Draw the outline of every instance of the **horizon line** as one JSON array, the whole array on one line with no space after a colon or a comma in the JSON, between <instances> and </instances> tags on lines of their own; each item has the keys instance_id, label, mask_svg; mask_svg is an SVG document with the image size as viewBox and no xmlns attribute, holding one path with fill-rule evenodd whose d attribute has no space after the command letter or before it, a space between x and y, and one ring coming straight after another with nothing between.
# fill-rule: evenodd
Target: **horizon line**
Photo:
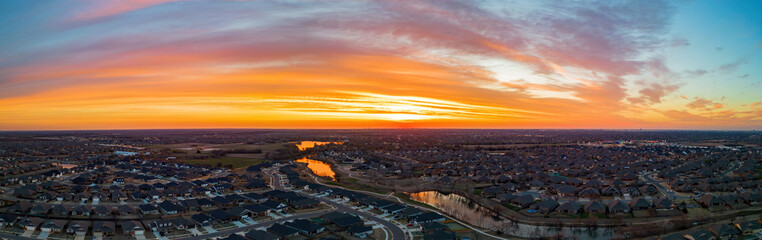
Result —
<instances>
[{"instance_id":1,"label":"horizon line","mask_svg":"<svg viewBox=\"0 0 762 240\"><path fill-rule=\"evenodd\" d=\"M428 128L424 127L406 128L395 128L391 127L387 128L379 127L373 128L151 128L97 129L33 129L11 130L6 130L0 129L0 133L9 132L75 132L98 131L135 131L158 130L579 130L602 131L707 131L744 132L757 132L757 129L699 129L655 128L458 128L454 127L444 128Z\"/></svg>"}]
</instances>

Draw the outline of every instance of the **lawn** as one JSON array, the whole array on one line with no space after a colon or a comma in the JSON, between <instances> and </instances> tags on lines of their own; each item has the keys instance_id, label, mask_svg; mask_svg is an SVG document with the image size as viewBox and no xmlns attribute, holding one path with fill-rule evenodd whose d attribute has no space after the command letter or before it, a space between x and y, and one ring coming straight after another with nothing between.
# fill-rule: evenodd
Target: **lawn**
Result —
<instances>
[{"instance_id":1,"label":"lawn","mask_svg":"<svg viewBox=\"0 0 762 240\"><path fill-rule=\"evenodd\" d=\"M265 162L264 160L260 159L233 157L224 156L224 157L213 158L203 159L196 159L182 160L183 163L194 165L209 165L213 167L217 167L219 163L223 166L232 165L233 169L254 165Z\"/></svg>"},{"instance_id":2,"label":"lawn","mask_svg":"<svg viewBox=\"0 0 762 240\"><path fill-rule=\"evenodd\" d=\"M484 189L480 188L477 188L473 190L473 193L476 195L480 195L481 193Z\"/></svg>"},{"instance_id":3,"label":"lawn","mask_svg":"<svg viewBox=\"0 0 762 240\"><path fill-rule=\"evenodd\" d=\"M511 204L506 202L506 203L501 204L503 205L503 206L510 209L514 211L520 211L521 209L522 208L512 205Z\"/></svg>"}]
</instances>

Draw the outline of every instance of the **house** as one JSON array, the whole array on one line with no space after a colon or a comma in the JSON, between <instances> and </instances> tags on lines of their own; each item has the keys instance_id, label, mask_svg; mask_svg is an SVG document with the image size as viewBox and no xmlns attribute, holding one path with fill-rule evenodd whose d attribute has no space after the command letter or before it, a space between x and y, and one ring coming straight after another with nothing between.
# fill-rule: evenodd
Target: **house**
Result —
<instances>
[{"instance_id":1,"label":"house","mask_svg":"<svg viewBox=\"0 0 762 240\"><path fill-rule=\"evenodd\" d=\"M228 199L224 197L215 197L211 199L216 205L223 206L230 206L234 205L234 202L233 202Z\"/></svg>"},{"instance_id":2,"label":"house","mask_svg":"<svg viewBox=\"0 0 762 240\"><path fill-rule=\"evenodd\" d=\"M428 212L415 216L413 220L417 223L419 224L431 222L441 222L446 220L446 217L443 216L437 213L432 212Z\"/></svg>"},{"instance_id":3,"label":"house","mask_svg":"<svg viewBox=\"0 0 762 240\"><path fill-rule=\"evenodd\" d=\"M698 202L705 207L717 207L722 206L726 203L723 200L718 197L711 194L705 194L699 198Z\"/></svg>"},{"instance_id":4,"label":"house","mask_svg":"<svg viewBox=\"0 0 762 240\"><path fill-rule=\"evenodd\" d=\"M198 226L194 222L184 217L175 217L177 218L167 219L171 221L172 221L172 225L178 230L182 230L195 228Z\"/></svg>"},{"instance_id":5,"label":"house","mask_svg":"<svg viewBox=\"0 0 762 240\"><path fill-rule=\"evenodd\" d=\"M46 204L39 203L30 209L29 214L34 215L46 215L50 208L50 206Z\"/></svg>"},{"instance_id":6,"label":"house","mask_svg":"<svg viewBox=\"0 0 762 240\"><path fill-rule=\"evenodd\" d=\"M281 238L277 235L265 231L257 230L251 230L245 234L246 237L250 239L263 240L280 240Z\"/></svg>"},{"instance_id":7,"label":"house","mask_svg":"<svg viewBox=\"0 0 762 240\"><path fill-rule=\"evenodd\" d=\"M435 231L424 234L424 240L455 240L457 239L457 235L455 232L446 230L442 230L440 231Z\"/></svg>"},{"instance_id":8,"label":"house","mask_svg":"<svg viewBox=\"0 0 762 240\"><path fill-rule=\"evenodd\" d=\"M127 220L129 221L121 221L120 224L124 234L127 235L131 236L140 235L144 234L145 230L145 229L141 223L137 221L131 220Z\"/></svg>"},{"instance_id":9,"label":"house","mask_svg":"<svg viewBox=\"0 0 762 240\"><path fill-rule=\"evenodd\" d=\"M219 239L221 240L249 240L249 239L243 236L233 233L224 238Z\"/></svg>"},{"instance_id":10,"label":"house","mask_svg":"<svg viewBox=\"0 0 762 240\"><path fill-rule=\"evenodd\" d=\"M533 205L532 208L538 210L538 212L543 213L548 213L552 212L555 208L559 206L559 205L555 200L551 199L547 199Z\"/></svg>"},{"instance_id":11,"label":"house","mask_svg":"<svg viewBox=\"0 0 762 240\"><path fill-rule=\"evenodd\" d=\"M736 227L740 230L742 234L747 235L751 235L758 232L762 231L762 220L758 219L754 220L751 220L743 222L736 224Z\"/></svg>"},{"instance_id":12,"label":"house","mask_svg":"<svg viewBox=\"0 0 762 240\"><path fill-rule=\"evenodd\" d=\"M723 239L728 239L741 233L741 231L733 225L725 224L716 224L709 227L708 230L714 234L714 235Z\"/></svg>"},{"instance_id":13,"label":"house","mask_svg":"<svg viewBox=\"0 0 762 240\"><path fill-rule=\"evenodd\" d=\"M280 202L275 201L271 200L268 200L259 204L270 209L277 211L280 211L286 209L287 207L286 205Z\"/></svg>"},{"instance_id":14,"label":"house","mask_svg":"<svg viewBox=\"0 0 762 240\"><path fill-rule=\"evenodd\" d=\"M580 205L575 202L571 201L569 201L562 204L554 210L558 213L569 214L576 214L580 211L581 207Z\"/></svg>"},{"instance_id":15,"label":"house","mask_svg":"<svg viewBox=\"0 0 762 240\"><path fill-rule=\"evenodd\" d=\"M89 221L71 221L67 227L66 232L69 234L74 234L78 236L85 236L87 233L89 229L91 222Z\"/></svg>"},{"instance_id":16,"label":"house","mask_svg":"<svg viewBox=\"0 0 762 240\"><path fill-rule=\"evenodd\" d=\"M123 185L125 183L125 179L122 177L117 177L113 179L112 184L115 185Z\"/></svg>"},{"instance_id":17,"label":"house","mask_svg":"<svg viewBox=\"0 0 762 240\"><path fill-rule=\"evenodd\" d=\"M303 209L317 207L320 203L318 200L310 198L302 197L298 199L290 202L289 205L294 209Z\"/></svg>"},{"instance_id":18,"label":"house","mask_svg":"<svg viewBox=\"0 0 762 240\"><path fill-rule=\"evenodd\" d=\"M183 211L183 208L180 207L173 203L169 201L164 201L160 203L159 202L158 207L164 214L169 215L174 215L179 213Z\"/></svg>"},{"instance_id":19,"label":"house","mask_svg":"<svg viewBox=\"0 0 762 240\"><path fill-rule=\"evenodd\" d=\"M211 190L208 189L204 187L197 187L192 189L193 195L199 196L202 195L206 195L211 194Z\"/></svg>"},{"instance_id":20,"label":"house","mask_svg":"<svg viewBox=\"0 0 762 240\"><path fill-rule=\"evenodd\" d=\"M115 231L115 222L109 221L97 221L93 223L93 227L92 231L95 235L95 233L100 233L104 235L105 236L114 235Z\"/></svg>"},{"instance_id":21,"label":"house","mask_svg":"<svg viewBox=\"0 0 762 240\"><path fill-rule=\"evenodd\" d=\"M9 211L13 213L24 214L28 213L33 206L33 205L31 202L27 201L19 201L19 202L9 207Z\"/></svg>"},{"instance_id":22,"label":"house","mask_svg":"<svg viewBox=\"0 0 762 240\"><path fill-rule=\"evenodd\" d=\"M533 197L530 195L522 195L510 201L510 203L517 206L522 208L526 208L530 206L530 205L534 203L534 197Z\"/></svg>"},{"instance_id":23,"label":"house","mask_svg":"<svg viewBox=\"0 0 762 240\"><path fill-rule=\"evenodd\" d=\"M248 193L243 195L243 197L245 197L249 199L251 201L255 203L261 203L267 200L267 197L263 196L259 194L253 193Z\"/></svg>"},{"instance_id":24,"label":"house","mask_svg":"<svg viewBox=\"0 0 762 240\"><path fill-rule=\"evenodd\" d=\"M449 230L449 228L447 225L437 222L430 222L432 223L427 223L421 224L421 228L422 228L424 233L428 232L445 230Z\"/></svg>"},{"instance_id":25,"label":"house","mask_svg":"<svg viewBox=\"0 0 762 240\"><path fill-rule=\"evenodd\" d=\"M37 229L37 228L44 220L40 218L34 217L19 217L18 221L16 223L17 226L25 230L31 230L33 231Z\"/></svg>"},{"instance_id":26,"label":"house","mask_svg":"<svg viewBox=\"0 0 762 240\"><path fill-rule=\"evenodd\" d=\"M111 193L111 200L115 202L123 202L128 200L127 196L124 192L118 191L116 191Z\"/></svg>"},{"instance_id":27,"label":"house","mask_svg":"<svg viewBox=\"0 0 762 240\"><path fill-rule=\"evenodd\" d=\"M67 221L66 220L54 219L51 219L43 221L39 227L41 232L53 233L62 232Z\"/></svg>"},{"instance_id":28,"label":"house","mask_svg":"<svg viewBox=\"0 0 762 240\"><path fill-rule=\"evenodd\" d=\"M280 224L276 223L277 224L274 224L268 228L267 229L268 232L272 233L284 238L288 238L296 236L299 234L299 230Z\"/></svg>"},{"instance_id":29,"label":"house","mask_svg":"<svg viewBox=\"0 0 762 240\"><path fill-rule=\"evenodd\" d=\"M151 231L156 232L163 233L161 234L167 233L174 230L173 221L171 221L167 219L158 219L154 220L151 220L148 224L148 225L151 229Z\"/></svg>"},{"instance_id":30,"label":"house","mask_svg":"<svg viewBox=\"0 0 762 240\"><path fill-rule=\"evenodd\" d=\"M51 208L51 212L53 215L64 216L68 216L69 212L69 208L65 206L60 204L56 204Z\"/></svg>"},{"instance_id":31,"label":"house","mask_svg":"<svg viewBox=\"0 0 762 240\"><path fill-rule=\"evenodd\" d=\"M63 192L65 193L61 193L56 196L56 200L59 201L68 201L72 200L74 196L73 194L68 192Z\"/></svg>"},{"instance_id":32,"label":"house","mask_svg":"<svg viewBox=\"0 0 762 240\"><path fill-rule=\"evenodd\" d=\"M154 189L150 189L150 190L145 191L145 194L150 198L154 200L158 200L162 198L163 194L160 192Z\"/></svg>"},{"instance_id":33,"label":"house","mask_svg":"<svg viewBox=\"0 0 762 240\"><path fill-rule=\"evenodd\" d=\"M395 214L400 211L404 210L406 207L405 205L399 204L391 204L393 205L386 206L380 209L385 213L394 214Z\"/></svg>"},{"instance_id":34,"label":"house","mask_svg":"<svg viewBox=\"0 0 762 240\"><path fill-rule=\"evenodd\" d=\"M201 207L200 206L197 199L183 199L185 200L178 201L177 204L178 206L183 208L186 211L195 211L199 209Z\"/></svg>"},{"instance_id":35,"label":"house","mask_svg":"<svg viewBox=\"0 0 762 240\"><path fill-rule=\"evenodd\" d=\"M653 200L653 205L655 209L671 209L673 208L673 204L671 200L668 198L658 198Z\"/></svg>"},{"instance_id":36,"label":"house","mask_svg":"<svg viewBox=\"0 0 762 240\"><path fill-rule=\"evenodd\" d=\"M495 186L489 186L491 187L487 187L482 190L481 194L486 196L489 197L494 197L500 194L504 193L504 192L501 187Z\"/></svg>"},{"instance_id":37,"label":"house","mask_svg":"<svg viewBox=\"0 0 762 240\"><path fill-rule=\"evenodd\" d=\"M225 211L220 209L218 209L211 212L209 212L209 215L214 218L219 220L220 222L225 223L235 220L240 219L240 218Z\"/></svg>"},{"instance_id":38,"label":"house","mask_svg":"<svg viewBox=\"0 0 762 240\"><path fill-rule=\"evenodd\" d=\"M81 205L80 205L73 207L71 210L71 215L74 216L90 216L91 212L91 209L88 207Z\"/></svg>"},{"instance_id":39,"label":"house","mask_svg":"<svg viewBox=\"0 0 762 240\"><path fill-rule=\"evenodd\" d=\"M263 216L270 212L270 209L259 204L250 204L242 206L252 212L252 216Z\"/></svg>"},{"instance_id":40,"label":"house","mask_svg":"<svg viewBox=\"0 0 762 240\"><path fill-rule=\"evenodd\" d=\"M240 219L250 219L252 215L255 215L252 211L248 210L248 209L241 206L237 206L232 208L227 211L230 215L235 216L235 218Z\"/></svg>"},{"instance_id":41,"label":"house","mask_svg":"<svg viewBox=\"0 0 762 240\"><path fill-rule=\"evenodd\" d=\"M145 193L141 191L135 191L130 194L130 195L133 200L139 200L137 201L147 200L149 196Z\"/></svg>"},{"instance_id":42,"label":"house","mask_svg":"<svg viewBox=\"0 0 762 240\"><path fill-rule=\"evenodd\" d=\"M196 214L192 216L191 215L191 219L198 223L201 226L210 226L216 223L217 223L218 220L206 214L202 213L198 214Z\"/></svg>"},{"instance_id":43,"label":"house","mask_svg":"<svg viewBox=\"0 0 762 240\"><path fill-rule=\"evenodd\" d=\"M293 229L299 230L299 232L308 236L313 236L322 232L325 231L325 227L324 227L313 222L309 220L303 219L297 219L295 220L290 222L286 222L284 225L288 227L295 228Z\"/></svg>"},{"instance_id":44,"label":"house","mask_svg":"<svg viewBox=\"0 0 762 240\"><path fill-rule=\"evenodd\" d=\"M94 208L93 211L95 215L101 217L110 216L112 212L112 210L111 209L104 206L99 205Z\"/></svg>"},{"instance_id":45,"label":"house","mask_svg":"<svg viewBox=\"0 0 762 240\"><path fill-rule=\"evenodd\" d=\"M331 219L325 219L327 218L324 214L323 218L328 221L332 223L341 229L346 229L352 226L362 225L365 223L364 222L360 217L349 214L344 213L340 214L336 213L338 214L338 216L330 218Z\"/></svg>"},{"instance_id":46,"label":"house","mask_svg":"<svg viewBox=\"0 0 762 240\"><path fill-rule=\"evenodd\" d=\"M373 228L369 226L363 225L356 225L349 227L347 230L348 233L353 235L354 236L362 239L367 238L367 236L373 233Z\"/></svg>"},{"instance_id":47,"label":"house","mask_svg":"<svg viewBox=\"0 0 762 240\"><path fill-rule=\"evenodd\" d=\"M128 205L118 205L117 207L117 211L120 216L133 215L137 213L137 211L132 206Z\"/></svg>"},{"instance_id":48,"label":"house","mask_svg":"<svg viewBox=\"0 0 762 240\"><path fill-rule=\"evenodd\" d=\"M197 199L196 199L199 205L202 209L206 209L210 208L214 206L214 202L207 198L199 198Z\"/></svg>"},{"instance_id":49,"label":"house","mask_svg":"<svg viewBox=\"0 0 762 240\"><path fill-rule=\"evenodd\" d=\"M7 214L0 214L0 228L8 226L12 226L16 221L19 218L15 215Z\"/></svg>"},{"instance_id":50,"label":"house","mask_svg":"<svg viewBox=\"0 0 762 240\"><path fill-rule=\"evenodd\" d=\"M630 212L630 209L626 203L620 200L615 200L610 202L609 201L608 209L609 207L609 212L613 214L626 214Z\"/></svg>"},{"instance_id":51,"label":"house","mask_svg":"<svg viewBox=\"0 0 762 240\"><path fill-rule=\"evenodd\" d=\"M622 194L616 187L612 186L608 186L601 191L601 194L607 196L621 196Z\"/></svg>"},{"instance_id":52,"label":"house","mask_svg":"<svg viewBox=\"0 0 762 240\"><path fill-rule=\"evenodd\" d=\"M684 235L685 238L691 240L713 240L718 238L713 234L713 233L706 229L698 229L688 234Z\"/></svg>"},{"instance_id":53,"label":"house","mask_svg":"<svg viewBox=\"0 0 762 240\"><path fill-rule=\"evenodd\" d=\"M649 201L643 198L635 198L637 199L633 199L630 203L630 208L633 210L646 210L650 208L651 207L651 203L647 202Z\"/></svg>"},{"instance_id":54,"label":"house","mask_svg":"<svg viewBox=\"0 0 762 240\"><path fill-rule=\"evenodd\" d=\"M159 209L153 205L149 204L142 204L138 206L140 210L140 211L143 215L152 214L157 214L159 213Z\"/></svg>"}]
</instances>

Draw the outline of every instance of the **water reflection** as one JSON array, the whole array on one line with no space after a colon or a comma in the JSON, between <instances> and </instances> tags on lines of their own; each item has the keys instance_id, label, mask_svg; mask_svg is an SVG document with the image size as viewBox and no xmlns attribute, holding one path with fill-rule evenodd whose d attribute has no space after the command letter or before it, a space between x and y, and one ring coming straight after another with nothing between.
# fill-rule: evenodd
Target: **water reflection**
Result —
<instances>
[{"instance_id":1,"label":"water reflection","mask_svg":"<svg viewBox=\"0 0 762 240\"><path fill-rule=\"evenodd\" d=\"M55 166L59 166L65 169L69 169L79 166L75 164L71 164L61 163L54 162L53 165Z\"/></svg>"},{"instance_id":2,"label":"water reflection","mask_svg":"<svg viewBox=\"0 0 762 240\"><path fill-rule=\"evenodd\" d=\"M609 228L558 227L537 226L513 222L509 220L501 219L496 213L473 202L462 196L455 194L445 194L434 191L428 191L409 194L411 199L431 205L444 212L460 220L468 223L472 225L518 237L529 238L555 237L589 239L609 239L614 237L613 229Z\"/></svg>"},{"instance_id":3,"label":"water reflection","mask_svg":"<svg viewBox=\"0 0 762 240\"><path fill-rule=\"evenodd\" d=\"M296 143L296 145L300 151L302 151L318 146L330 144L343 144L343 142L331 142L311 141L302 141L298 143Z\"/></svg>"},{"instance_id":4,"label":"water reflection","mask_svg":"<svg viewBox=\"0 0 762 240\"><path fill-rule=\"evenodd\" d=\"M335 181L335 172L332 170L330 165L324 162L306 158L308 157L306 157L296 160L296 162L303 163L307 163L307 167L314 173L319 176L324 177L329 177L333 180Z\"/></svg>"}]
</instances>

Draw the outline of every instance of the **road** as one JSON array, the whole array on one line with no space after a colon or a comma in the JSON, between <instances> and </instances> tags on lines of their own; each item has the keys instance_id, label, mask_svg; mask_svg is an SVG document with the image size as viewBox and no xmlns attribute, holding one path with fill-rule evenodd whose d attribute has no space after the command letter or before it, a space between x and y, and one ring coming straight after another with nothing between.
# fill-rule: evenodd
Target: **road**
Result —
<instances>
[{"instance_id":1,"label":"road","mask_svg":"<svg viewBox=\"0 0 762 240\"><path fill-rule=\"evenodd\" d=\"M341 204L336 203L326 199L321 198L317 198L307 194L299 193L300 195L318 200L329 205L334 207L337 211L351 213L381 224L388 229L391 230L392 235L392 239L406 239L407 235L405 234L403 230L396 225L388 221L370 214L363 212L357 210L346 206ZM269 169L263 172L271 177L271 183L274 188L278 190L287 191L291 191L286 189L282 184L279 176L273 172L276 170Z\"/></svg>"},{"instance_id":2,"label":"road","mask_svg":"<svg viewBox=\"0 0 762 240\"><path fill-rule=\"evenodd\" d=\"M9 234L4 233L0 233L0 238L4 239L21 240L36 240L36 238L33 238L20 236Z\"/></svg>"},{"instance_id":3,"label":"road","mask_svg":"<svg viewBox=\"0 0 762 240\"><path fill-rule=\"evenodd\" d=\"M654 172L651 172L653 173L647 173L642 176L643 179L645 183L654 185L656 187L664 194L668 196L671 199L677 200L684 199L690 199L690 197L688 196L682 196L670 188L665 187L663 183L655 180L651 176L658 173Z\"/></svg>"}]
</instances>

